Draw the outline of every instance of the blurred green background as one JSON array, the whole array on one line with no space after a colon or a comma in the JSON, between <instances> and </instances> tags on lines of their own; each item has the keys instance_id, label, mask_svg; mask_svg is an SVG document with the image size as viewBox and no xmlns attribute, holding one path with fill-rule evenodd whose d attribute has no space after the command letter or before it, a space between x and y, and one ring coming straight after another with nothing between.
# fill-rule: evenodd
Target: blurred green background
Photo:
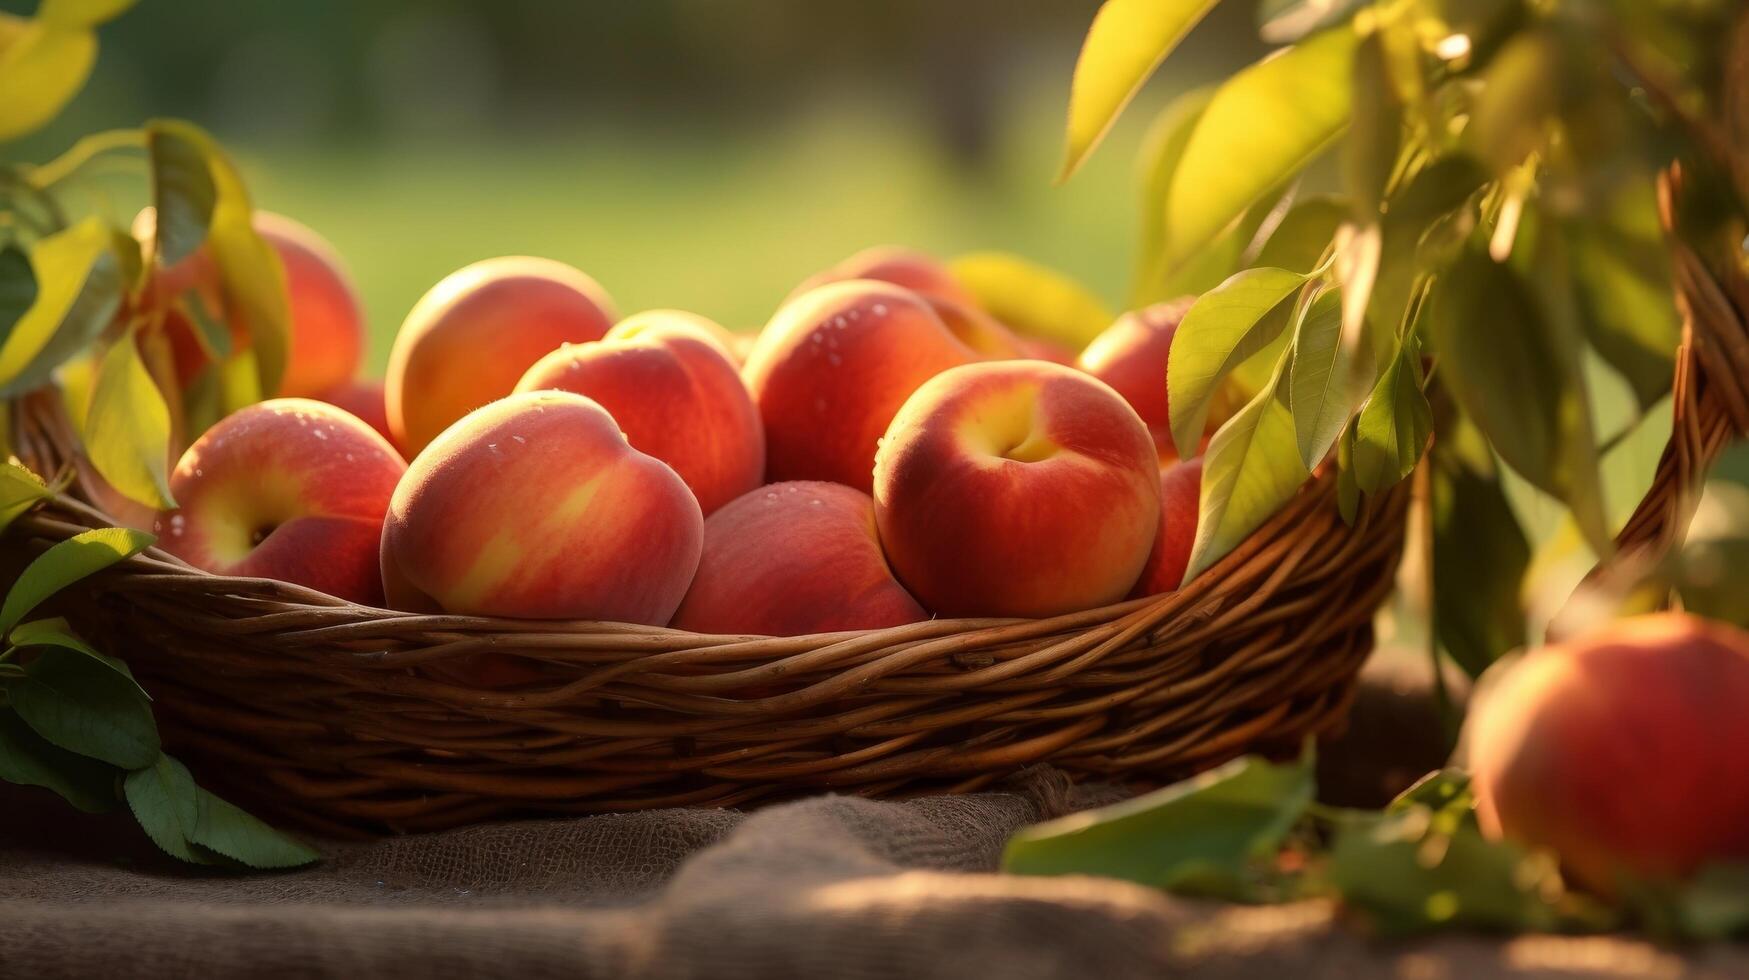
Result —
<instances>
[{"instance_id":1,"label":"blurred green background","mask_svg":"<svg viewBox=\"0 0 1749 980\"><path fill-rule=\"evenodd\" d=\"M510 253L540 254L570 262L599 279L625 312L659 306L692 309L740 330L760 326L796 281L868 244L902 243L948 255L985 247L1010 250L1069 272L1115 304L1122 298L1136 229L1134 155L1154 106L1188 85L1217 77L1260 54L1250 4L1225 4L1197 31L1089 165L1066 186L1052 187L1072 64L1098 0L641 0L437 2L406 0L205 3L147 0L104 30L96 75L62 120L23 147L31 159L48 159L91 128L131 126L157 114L186 117L216 132L243 165L259 206L291 215L319 230L341 250L362 295L372 335L368 369L380 374L394 332L415 300L446 273L478 258ZM0 9L29 12L32 0L0 0Z\"/></svg>"}]
</instances>

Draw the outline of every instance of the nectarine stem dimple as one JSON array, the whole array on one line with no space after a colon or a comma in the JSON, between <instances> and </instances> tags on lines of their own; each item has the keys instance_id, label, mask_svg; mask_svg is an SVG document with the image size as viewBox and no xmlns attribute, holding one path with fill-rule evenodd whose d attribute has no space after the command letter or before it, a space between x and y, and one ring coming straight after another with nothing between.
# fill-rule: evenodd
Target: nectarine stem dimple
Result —
<instances>
[{"instance_id":1,"label":"nectarine stem dimple","mask_svg":"<svg viewBox=\"0 0 1749 980\"><path fill-rule=\"evenodd\" d=\"M1059 447L1043 430L1035 428L1025 439L998 454L1004 459L1025 463L1044 461L1056 455Z\"/></svg>"}]
</instances>

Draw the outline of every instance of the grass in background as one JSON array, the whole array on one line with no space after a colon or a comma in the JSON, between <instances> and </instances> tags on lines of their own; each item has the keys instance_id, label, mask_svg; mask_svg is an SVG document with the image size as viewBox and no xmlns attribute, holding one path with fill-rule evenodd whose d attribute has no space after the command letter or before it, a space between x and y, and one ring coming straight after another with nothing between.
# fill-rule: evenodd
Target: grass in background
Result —
<instances>
[{"instance_id":1,"label":"grass in background","mask_svg":"<svg viewBox=\"0 0 1749 980\"><path fill-rule=\"evenodd\" d=\"M371 335L368 370L380 375L400 320L423 292L447 273L477 259L503 254L537 254L569 262L600 280L625 312L669 306L705 314L736 330L757 329L799 280L865 246L895 242L949 255L985 247L1011 250L1069 272L1114 302L1123 296L1132 258L1135 198L1132 163L1142 127L1129 127L1068 186L1049 185L1060 145L1061 99L1053 92L1011 117L986 172L959 171L914 127L873 105L807 116L780 130L744 135L602 128L565 141L490 145L367 145L356 147L233 146L250 178L258 205L296 217L326 235L342 253L362 295Z\"/></svg>"}]
</instances>

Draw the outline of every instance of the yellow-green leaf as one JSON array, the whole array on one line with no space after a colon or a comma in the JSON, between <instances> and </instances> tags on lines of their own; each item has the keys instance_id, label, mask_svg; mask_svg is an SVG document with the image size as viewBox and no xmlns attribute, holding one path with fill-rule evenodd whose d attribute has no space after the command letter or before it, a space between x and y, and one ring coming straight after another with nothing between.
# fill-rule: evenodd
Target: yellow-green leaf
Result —
<instances>
[{"instance_id":1,"label":"yellow-green leaf","mask_svg":"<svg viewBox=\"0 0 1749 980\"><path fill-rule=\"evenodd\" d=\"M1139 179L1141 202L1139 213L1141 241L1132 291L1132 303L1138 307L1169 298L1156 289L1163 272L1161 257L1166 234L1164 225L1166 201L1172 179L1194 126L1213 95L1214 88L1205 86L1185 93L1172 101L1156 118L1145 139L1139 158ZM1213 281L1218 281L1232 270L1227 269Z\"/></svg>"},{"instance_id":2,"label":"yellow-green leaf","mask_svg":"<svg viewBox=\"0 0 1749 980\"><path fill-rule=\"evenodd\" d=\"M1288 326L1288 300L1306 281L1307 276L1282 269L1262 268L1242 271L1198 298L1185 315L1173 337L1168 365L1172 435L1182 457L1189 458L1200 444L1215 392L1223 379L1237 367L1267 347Z\"/></svg>"},{"instance_id":3,"label":"yellow-green leaf","mask_svg":"<svg viewBox=\"0 0 1749 980\"><path fill-rule=\"evenodd\" d=\"M160 261L171 264L190 253L204 241L218 269L229 317L241 322L249 332L260 391L277 392L285 367L291 335L284 270L275 252L254 229L250 199L235 165L209 135L191 124L176 120L155 120L146 126L148 154L152 164L154 202L158 215Z\"/></svg>"},{"instance_id":4,"label":"yellow-green leaf","mask_svg":"<svg viewBox=\"0 0 1749 980\"><path fill-rule=\"evenodd\" d=\"M1343 335L1340 293L1332 289L1324 291L1311 303L1297 329L1288 388L1295 426L1296 440L1303 464L1309 469L1318 465L1336 442L1358 402L1365 394L1364 368L1358 347L1347 342Z\"/></svg>"},{"instance_id":5,"label":"yellow-green leaf","mask_svg":"<svg viewBox=\"0 0 1749 980\"><path fill-rule=\"evenodd\" d=\"M101 359L83 434L87 457L107 482L130 499L158 509L174 507L167 479L172 421L166 400L142 361L132 333L117 339Z\"/></svg>"},{"instance_id":6,"label":"yellow-green leaf","mask_svg":"<svg viewBox=\"0 0 1749 980\"><path fill-rule=\"evenodd\" d=\"M155 540L151 534L124 528L102 528L83 532L53 545L32 561L12 586L0 608L0 635L5 635L40 603L69 585L140 552Z\"/></svg>"},{"instance_id":7,"label":"yellow-green leaf","mask_svg":"<svg viewBox=\"0 0 1749 980\"><path fill-rule=\"evenodd\" d=\"M1057 271L1012 254L992 251L968 254L952 261L952 274L971 291L988 313L1018 333L1057 341L1079 349L1110 325L1115 317L1108 307L1085 286Z\"/></svg>"},{"instance_id":8,"label":"yellow-green leaf","mask_svg":"<svg viewBox=\"0 0 1749 980\"><path fill-rule=\"evenodd\" d=\"M1058 180L1066 179L1090 153L1137 91L1175 46L1219 0L1106 0L1096 15L1082 47L1072 80L1064 159Z\"/></svg>"},{"instance_id":9,"label":"yellow-green leaf","mask_svg":"<svg viewBox=\"0 0 1749 980\"><path fill-rule=\"evenodd\" d=\"M1176 263L1195 253L1264 195L1283 185L1335 140L1349 122L1352 97L1350 63L1358 38L1345 24L1324 32L1242 70L1221 86L1199 120L1175 172L1166 207L1164 263Z\"/></svg>"},{"instance_id":10,"label":"yellow-green leaf","mask_svg":"<svg viewBox=\"0 0 1749 980\"><path fill-rule=\"evenodd\" d=\"M97 48L96 36L86 29L66 26L45 19L25 20L0 12L0 95L0 141L10 140L33 132L51 120L83 87L94 65Z\"/></svg>"},{"instance_id":11,"label":"yellow-green leaf","mask_svg":"<svg viewBox=\"0 0 1749 980\"><path fill-rule=\"evenodd\" d=\"M15 462L0 463L0 531L4 531L14 520L51 495L52 491L35 473Z\"/></svg>"},{"instance_id":12,"label":"yellow-green leaf","mask_svg":"<svg viewBox=\"0 0 1749 980\"><path fill-rule=\"evenodd\" d=\"M42 0L36 18L66 27L91 28L113 19L133 6L138 0Z\"/></svg>"},{"instance_id":13,"label":"yellow-green leaf","mask_svg":"<svg viewBox=\"0 0 1749 980\"><path fill-rule=\"evenodd\" d=\"M1398 483L1412 472L1426 446L1432 430L1432 408L1421 386L1419 360L1421 356L1419 344L1412 338L1404 342L1379 379L1362 410L1356 423L1353 453L1353 468L1357 486L1366 493L1375 493Z\"/></svg>"},{"instance_id":14,"label":"yellow-green leaf","mask_svg":"<svg viewBox=\"0 0 1749 980\"><path fill-rule=\"evenodd\" d=\"M65 230L38 240L32 247L30 261L37 285L34 300L0 344L0 396L20 393L45 383L54 368L90 343L112 319L122 299L124 283L112 245L110 229L94 215Z\"/></svg>"},{"instance_id":15,"label":"yellow-green leaf","mask_svg":"<svg viewBox=\"0 0 1749 980\"><path fill-rule=\"evenodd\" d=\"M1310 476L1296 444L1294 418L1280 394L1282 369L1278 366L1276 382L1258 394L1214 435L1205 456L1197 532L1184 581L1188 582L1227 554L1290 501Z\"/></svg>"}]
</instances>

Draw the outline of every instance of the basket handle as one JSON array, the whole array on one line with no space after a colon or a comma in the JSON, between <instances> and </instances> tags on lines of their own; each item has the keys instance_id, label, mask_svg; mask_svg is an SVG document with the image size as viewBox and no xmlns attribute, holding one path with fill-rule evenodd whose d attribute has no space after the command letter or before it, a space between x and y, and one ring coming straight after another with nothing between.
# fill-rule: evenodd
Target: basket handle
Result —
<instances>
[{"instance_id":1,"label":"basket handle","mask_svg":"<svg viewBox=\"0 0 1749 980\"><path fill-rule=\"evenodd\" d=\"M1710 468L1729 445L1749 431L1749 282L1735 253L1721 244L1719 256L1704 256L1677 233L1686 178L1680 164L1673 164L1658 177L1658 207L1672 259L1672 279L1683 332L1675 363L1672 434L1659 462L1649 490L1616 538L1617 553L1599 564L1586 579L1588 583L1628 568L1645 568L1656 563L1682 542L1698 501L1700 487Z\"/></svg>"}]
</instances>

